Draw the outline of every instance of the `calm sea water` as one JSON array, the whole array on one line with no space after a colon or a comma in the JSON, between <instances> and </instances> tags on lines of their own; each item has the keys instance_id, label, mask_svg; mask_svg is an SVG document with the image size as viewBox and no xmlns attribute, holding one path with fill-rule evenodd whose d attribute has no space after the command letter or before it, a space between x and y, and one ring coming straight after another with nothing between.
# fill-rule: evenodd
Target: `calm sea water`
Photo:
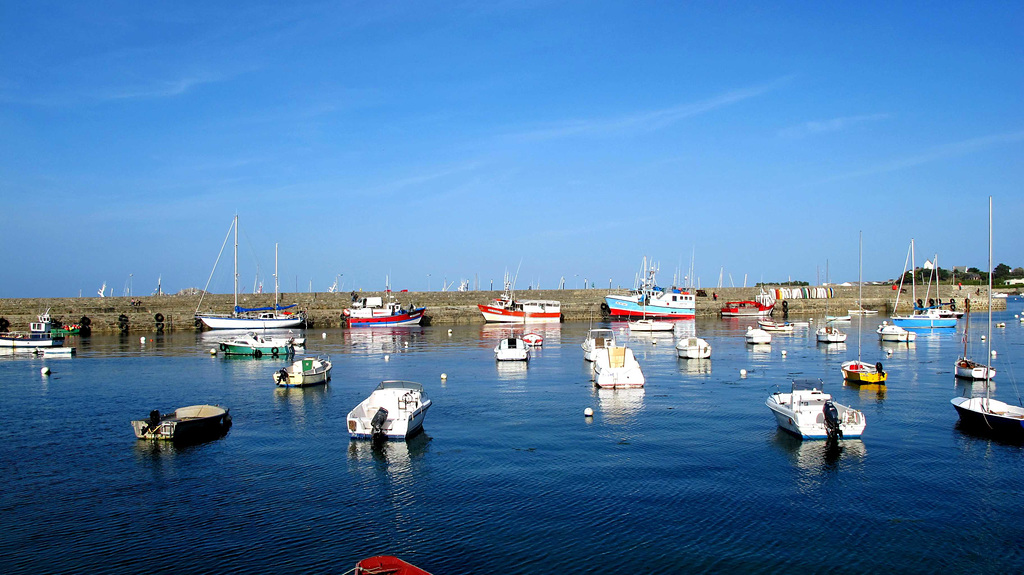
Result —
<instances>
[{"instance_id":1,"label":"calm sea water","mask_svg":"<svg viewBox=\"0 0 1024 575\"><path fill-rule=\"evenodd\" d=\"M695 331L715 347L711 361L677 360L671 335L630 337L648 378L645 390L597 391L580 348L588 323L537 328L547 339L529 366L494 363L492 348L507 328L470 326L364 330L309 330L309 351L329 353L334 361L333 381L326 387L298 390L276 389L270 377L285 360L210 357L210 335L110 336L68 342L79 349L74 359L0 356L0 465L5 488L0 491L0 564L7 573L158 573L162 572L343 573L364 556L393 553L438 575L479 573L886 572L1024 572L1024 449L961 432L950 398L973 390L954 382L951 365L961 348L959 331L924 332L915 345L879 344L874 330L880 319L865 319L860 355L868 362L882 361L891 377L885 388L843 386L839 364L858 355L856 320L844 328L851 334L845 348L815 344L811 329L776 338L769 349L753 349L742 341L746 321L712 319L678 324L678 336ZM802 442L778 430L764 400L796 377L820 377L838 401L865 411L868 425L862 441L846 441L838 453L826 451L824 442ZM384 378L421 381L434 402L419 437L378 447L348 440L344 416ZM224 438L189 448L136 441L129 423L154 409L169 410L198 402L229 406L235 424ZM1024 373L1021 302L1011 300L1008 311L994 314L1007 327L995 330L997 398L1017 402L1013 382ZM596 410L592 421L582 417L586 406ZM984 329L983 315L971 324Z\"/></svg>"}]
</instances>

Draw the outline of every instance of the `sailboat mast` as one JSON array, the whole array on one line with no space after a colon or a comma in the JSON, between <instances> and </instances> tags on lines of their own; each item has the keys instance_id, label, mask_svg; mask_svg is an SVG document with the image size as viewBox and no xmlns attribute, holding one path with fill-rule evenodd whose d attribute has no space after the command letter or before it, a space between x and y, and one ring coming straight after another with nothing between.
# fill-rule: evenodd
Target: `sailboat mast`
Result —
<instances>
[{"instance_id":1,"label":"sailboat mast","mask_svg":"<svg viewBox=\"0 0 1024 575\"><path fill-rule=\"evenodd\" d=\"M233 224L234 228L234 308L232 312L237 315L238 301L238 258L237 254L238 242L238 227L237 225L238 217L236 213Z\"/></svg>"},{"instance_id":2,"label":"sailboat mast","mask_svg":"<svg viewBox=\"0 0 1024 575\"><path fill-rule=\"evenodd\" d=\"M861 363L861 349L863 313L862 291L863 281L862 273L863 259L862 232L861 230L859 233L859 269L858 292L858 304L860 308L858 315L858 363Z\"/></svg>"},{"instance_id":3,"label":"sailboat mast","mask_svg":"<svg viewBox=\"0 0 1024 575\"><path fill-rule=\"evenodd\" d=\"M278 294L279 287L278 286L278 248L279 244L275 242L275 270L274 274L275 284L275 314L277 313L278 307L278 303L279 299Z\"/></svg>"},{"instance_id":4,"label":"sailboat mast","mask_svg":"<svg viewBox=\"0 0 1024 575\"><path fill-rule=\"evenodd\" d=\"M989 242L988 265L988 328L987 337L988 345L985 376L986 399L990 399L991 360L992 354L991 350L992 332L992 260L992 198L990 195L989 200Z\"/></svg>"}]
</instances>

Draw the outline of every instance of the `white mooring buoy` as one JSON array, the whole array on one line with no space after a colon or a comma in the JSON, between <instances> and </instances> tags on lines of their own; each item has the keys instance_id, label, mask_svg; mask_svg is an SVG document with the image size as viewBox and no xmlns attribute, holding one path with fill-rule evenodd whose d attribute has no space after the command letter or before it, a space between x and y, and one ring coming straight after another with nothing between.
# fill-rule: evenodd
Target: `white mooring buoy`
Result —
<instances>
[{"instance_id":1,"label":"white mooring buoy","mask_svg":"<svg viewBox=\"0 0 1024 575\"><path fill-rule=\"evenodd\" d=\"M594 412L592 408L588 407L584 409L584 416L587 417L593 417Z\"/></svg>"},{"instance_id":2,"label":"white mooring buoy","mask_svg":"<svg viewBox=\"0 0 1024 575\"><path fill-rule=\"evenodd\" d=\"M747 376L747 370L745 369L740 369L740 376L744 378Z\"/></svg>"},{"instance_id":3,"label":"white mooring buoy","mask_svg":"<svg viewBox=\"0 0 1024 575\"><path fill-rule=\"evenodd\" d=\"M212 356L216 356L218 352L219 351L215 348L211 348L209 351L210 355Z\"/></svg>"},{"instance_id":4,"label":"white mooring buoy","mask_svg":"<svg viewBox=\"0 0 1024 575\"><path fill-rule=\"evenodd\" d=\"M997 356L997 352L996 350L992 350L991 353L991 355L993 358Z\"/></svg>"},{"instance_id":5,"label":"white mooring buoy","mask_svg":"<svg viewBox=\"0 0 1024 575\"><path fill-rule=\"evenodd\" d=\"M782 356L785 357L787 356L787 352L786 350L782 350L781 353Z\"/></svg>"},{"instance_id":6,"label":"white mooring buoy","mask_svg":"<svg viewBox=\"0 0 1024 575\"><path fill-rule=\"evenodd\" d=\"M51 371L49 367L42 367L40 371L43 376L48 376L51 372Z\"/></svg>"},{"instance_id":7,"label":"white mooring buoy","mask_svg":"<svg viewBox=\"0 0 1024 575\"><path fill-rule=\"evenodd\" d=\"M326 332L322 332L322 339L326 339L327 335Z\"/></svg>"},{"instance_id":8,"label":"white mooring buoy","mask_svg":"<svg viewBox=\"0 0 1024 575\"><path fill-rule=\"evenodd\" d=\"M441 379L444 380L448 379L447 378L447 374L446 373L442 373L441 375Z\"/></svg>"},{"instance_id":9,"label":"white mooring buoy","mask_svg":"<svg viewBox=\"0 0 1024 575\"><path fill-rule=\"evenodd\" d=\"M146 343L146 339L143 335L141 338L140 336L140 342L141 344L145 344Z\"/></svg>"},{"instance_id":10,"label":"white mooring buoy","mask_svg":"<svg viewBox=\"0 0 1024 575\"><path fill-rule=\"evenodd\" d=\"M388 354L385 354L383 359L385 360L383 361L389 361L390 357Z\"/></svg>"}]
</instances>

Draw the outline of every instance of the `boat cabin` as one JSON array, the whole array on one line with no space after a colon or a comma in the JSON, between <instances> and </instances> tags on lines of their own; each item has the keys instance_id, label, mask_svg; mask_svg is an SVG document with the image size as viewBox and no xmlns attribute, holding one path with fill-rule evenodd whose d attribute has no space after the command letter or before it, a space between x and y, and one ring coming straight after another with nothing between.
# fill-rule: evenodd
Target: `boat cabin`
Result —
<instances>
[{"instance_id":1,"label":"boat cabin","mask_svg":"<svg viewBox=\"0 0 1024 575\"><path fill-rule=\"evenodd\" d=\"M378 296L373 296L371 297L366 297L353 303L352 308L379 308L383 307L383 298Z\"/></svg>"}]
</instances>

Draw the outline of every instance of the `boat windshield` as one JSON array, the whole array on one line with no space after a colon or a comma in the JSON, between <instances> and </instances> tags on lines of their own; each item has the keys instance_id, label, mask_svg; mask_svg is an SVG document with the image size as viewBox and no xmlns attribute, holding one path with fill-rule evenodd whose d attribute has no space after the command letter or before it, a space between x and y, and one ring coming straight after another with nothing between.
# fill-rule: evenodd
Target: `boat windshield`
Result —
<instances>
[{"instance_id":1,"label":"boat windshield","mask_svg":"<svg viewBox=\"0 0 1024 575\"><path fill-rule=\"evenodd\" d=\"M823 383L821 379L798 379L792 381L792 387L793 391L802 390L811 390L815 389L819 390L823 390Z\"/></svg>"},{"instance_id":2,"label":"boat windshield","mask_svg":"<svg viewBox=\"0 0 1024 575\"><path fill-rule=\"evenodd\" d=\"M411 389L421 391L423 389L421 384L409 381L399 380L386 380L379 383L378 389Z\"/></svg>"}]
</instances>

